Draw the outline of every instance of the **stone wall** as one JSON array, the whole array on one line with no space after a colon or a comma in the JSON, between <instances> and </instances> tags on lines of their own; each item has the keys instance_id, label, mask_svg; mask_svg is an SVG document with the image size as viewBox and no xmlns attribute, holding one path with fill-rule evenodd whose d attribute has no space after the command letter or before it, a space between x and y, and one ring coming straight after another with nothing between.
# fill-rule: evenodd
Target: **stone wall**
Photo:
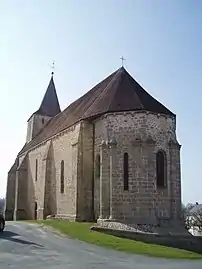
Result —
<instances>
[{"instance_id":1,"label":"stone wall","mask_svg":"<svg viewBox=\"0 0 202 269\"><path fill-rule=\"evenodd\" d=\"M43 218L50 214L63 218L83 220L91 220L94 214L95 219L107 219L111 217L116 220L141 224L155 224L159 218L163 221L174 219L178 221L180 217L181 199L180 158L180 147L176 138L176 122L174 117L145 112L124 112L107 114L91 122L83 121L69 128L58 134L51 139L34 148L28 153L27 172L27 182L24 186L28 191L27 215L31 218L35 218L35 202L37 202L37 218ZM156 188L156 154L158 150L164 150L166 157L166 174L167 184L166 188ZM129 158L129 190L123 190L123 156L127 151ZM64 161L64 193L61 193L61 161ZM96 160L99 155L100 161L100 168L98 174ZM36 159L37 161L37 179L36 176Z\"/></svg>"},{"instance_id":2,"label":"stone wall","mask_svg":"<svg viewBox=\"0 0 202 269\"><path fill-rule=\"evenodd\" d=\"M93 158L94 160L93 153L93 142L94 126L91 122L83 121L81 124L81 130L79 140L79 144L78 165L78 169L77 192L77 220L85 220L89 221L93 219L93 198L92 200L93 194Z\"/></svg>"},{"instance_id":3,"label":"stone wall","mask_svg":"<svg viewBox=\"0 0 202 269\"><path fill-rule=\"evenodd\" d=\"M37 114L33 114L28 121L27 126L27 134L26 141L27 143L31 141L39 132L51 118L52 117L39 115Z\"/></svg>"},{"instance_id":4,"label":"stone wall","mask_svg":"<svg viewBox=\"0 0 202 269\"><path fill-rule=\"evenodd\" d=\"M28 175L27 179L28 185L29 201L28 208L29 214L31 219L35 219L35 217L39 218L43 218L44 203L45 183L45 162L44 160L48 151L49 147L49 143L45 143L34 149L28 153ZM37 212L35 212L35 204L37 208ZM37 216L34 215L37 213Z\"/></svg>"},{"instance_id":5,"label":"stone wall","mask_svg":"<svg viewBox=\"0 0 202 269\"><path fill-rule=\"evenodd\" d=\"M53 157L53 148L52 141L47 142L49 143L47 154L45 155L43 160L44 164L44 176L45 180L44 195L44 210L43 215L46 220L47 216L54 215L58 214L57 213L57 204L56 197L57 199L56 192L56 184L55 169Z\"/></svg>"},{"instance_id":6,"label":"stone wall","mask_svg":"<svg viewBox=\"0 0 202 269\"><path fill-rule=\"evenodd\" d=\"M190 235L188 236L177 235L173 236L167 235L163 235L148 233L142 233L131 231L117 230L94 226L90 229L95 231L102 232L115 236L143 242L148 243L160 245L177 248L183 249L191 251L198 253L202 253L202 238L200 237L195 237Z\"/></svg>"},{"instance_id":7,"label":"stone wall","mask_svg":"<svg viewBox=\"0 0 202 269\"><path fill-rule=\"evenodd\" d=\"M78 143L81 125L79 122L78 124L66 130L63 134L61 132L60 136L52 141L53 147L53 157L55 168L56 195L57 199L57 215L67 217L71 219L76 219L77 197L77 186L78 164ZM61 161L64 160L64 193L60 192Z\"/></svg>"},{"instance_id":8,"label":"stone wall","mask_svg":"<svg viewBox=\"0 0 202 269\"><path fill-rule=\"evenodd\" d=\"M181 204L180 159L180 148L176 138L176 124L175 117L167 116L145 112L126 112L124 113L113 113L99 119L95 124L95 154L99 153L99 146L102 140L109 141L115 138L117 146L113 154L113 163L114 167L113 178L113 193L112 197L113 209L113 214L115 219L140 223L155 223L159 218L165 221L172 218L179 219L179 212ZM101 176L105 185L105 214L104 218L109 217L109 194L107 191L107 183L109 191L109 183L110 171L109 167L110 159L110 150L108 146L108 149L103 150L104 154L101 158ZM156 185L156 154L159 149L165 152L167 163L166 171L167 187L159 189ZM126 151L129 155L129 190L124 192L123 185L123 156ZM100 198L97 190L95 196L96 206ZM99 186L98 179L95 184L98 191ZM173 145L173 152L171 145Z\"/></svg>"},{"instance_id":9,"label":"stone wall","mask_svg":"<svg viewBox=\"0 0 202 269\"><path fill-rule=\"evenodd\" d=\"M109 139L108 132L108 121L106 116L103 116L93 122L95 130L94 135L94 215L95 219L98 219L100 215L100 176L104 174L107 181L109 178L109 152L105 150L105 154L103 157L102 150L102 146L101 148L102 141L105 141ZM97 161L99 157L100 161L100 165L96 163L96 159ZM109 206L107 210L109 214ZM97 170L100 168L100 169L99 173ZM102 166L101 168L101 164L102 162ZM105 194L108 195L108 193Z\"/></svg>"},{"instance_id":10,"label":"stone wall","mask_svg":"<svg viewBox=\"0 0 202 269\"><path fill-rule=\"evenodd\" d=\"M23 155L18 162L18 166L16 172L16 176L15 183L16 181L15 188L15 200L14 219L17 220L22 220L29 219L28 204L28 196L29 198L28 190L27 171L27 163L28 161L27 154Z\"/></svg>"},{"instance_id":11,"label":"stone wall","mask_svg":"<svg viewBox=\"0 0 202 269\"><path fill-rule=\"evenodd\" d=\"M60 217L75 219L76 215L77 175L78 140L80 131L80 124L77 124L54 137L50 140L40 145L29 152L28 175L29 210L33 219L35 216L35 202L37 202L37 218L44 218L49 212ZM61 161L64 161L64 193L61 193ZM36 181L36 159L38 164L37 179ZM51 202L48 209L47 207L47 201ZM44 206L46 211L44 213Z\"/></svg>"},{"instance_id":12,"label":"stone wall","mask_svg":"<svg viewBox=\"0 0 202 269\"><path fill-rule=\"evenodd\" d=\"M17 166L16 162L15 162L8 173L7 183L6 198L5 204L6 202L5 209L5 218L7 221L12 220L13 220L14 213L15 201L15 188L16 170Z\"/></svg>"}]
</instances>

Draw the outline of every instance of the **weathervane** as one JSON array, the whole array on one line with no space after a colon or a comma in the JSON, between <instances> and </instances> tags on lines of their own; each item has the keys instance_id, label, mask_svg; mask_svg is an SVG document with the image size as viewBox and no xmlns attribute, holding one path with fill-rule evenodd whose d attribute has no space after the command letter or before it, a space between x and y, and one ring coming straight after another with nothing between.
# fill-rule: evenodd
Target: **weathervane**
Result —
<instances>
[{"instance_id":1,"label":"weathervane","mask_svg":"<svg viewBox=\"0 0 202 269\"><path fill-rule=\"evenodd\" d=\"M51 69L52 67L52 73L51 73L53 77L54 73L55 65L55 61L53 61L52 64Z\"/></svg>"},{"instance_id":2,"label":"weathervane","mask_svg":"<svg viewBox=\"0 0 202 269\"><path fill-rule=\"evenodd\" d=\"M124 60L127 60L122 57L124 56L120 57L120 58L122 62L122 68L123 66Z\"/></svg>"}]
</instances>

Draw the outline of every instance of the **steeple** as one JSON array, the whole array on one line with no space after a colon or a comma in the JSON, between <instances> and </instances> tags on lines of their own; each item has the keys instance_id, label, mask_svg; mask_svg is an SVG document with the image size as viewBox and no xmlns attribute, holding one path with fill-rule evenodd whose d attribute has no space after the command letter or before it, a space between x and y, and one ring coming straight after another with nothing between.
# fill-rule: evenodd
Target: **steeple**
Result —
<instances>
[{"instance_id":1,"label":"steeple","mask_svg":"<svg viewBox=\"0 0 202 269\"><path fill-rule=\"evenodd\" d=\"M55 116L61 112L59 103L53 78L53 71L51 77L51 78L48 86L40 106L38 110L32 114L30 118L28 120L27 137L26 141L27 143L31 141L41 130L48 121Z\"/></svg>"},{"instance_id":2,"label":"steeple","mask_svg":"<svg viewBox=\"0 0 202 269\"><path fill-rule=\"evenodd\" d=\"M57 114L61 112L59 103L57 95L53 78L53 73L52 71L52 75L47 89L41 104L39 108L35 113L36 114L40 114L38 115L53 117L57 115Z\"/></svg>"}]
</instances>

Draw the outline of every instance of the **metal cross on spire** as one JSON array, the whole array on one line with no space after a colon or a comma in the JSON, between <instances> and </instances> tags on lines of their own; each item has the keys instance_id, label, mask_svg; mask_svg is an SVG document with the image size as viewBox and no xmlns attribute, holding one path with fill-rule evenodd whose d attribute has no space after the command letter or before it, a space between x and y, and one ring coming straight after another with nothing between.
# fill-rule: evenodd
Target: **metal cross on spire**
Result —
<instances>
[{"instance_id":1,"label":"metal cross on spire","mask_svg":"<svg viewBox=\"0 0 202 269\"><path fill-rule=\"evenodd\" d=\"M122 62L122 68L123 66L124 60L127 60L122 57L124 56L120 57L120 58Z\"/></svg>"},{"instance_id":2,"label":"metal cross on spire","mask_svg":"<svg viewBox=\"0 0 202 269\"><path fill-rule=\"evenodd\" d=\"M51 73L53 77L54 73L55 65L55 61L53 61L52 64L51 69L52 67L52 73Z\"/></svg>"}]
</instances>

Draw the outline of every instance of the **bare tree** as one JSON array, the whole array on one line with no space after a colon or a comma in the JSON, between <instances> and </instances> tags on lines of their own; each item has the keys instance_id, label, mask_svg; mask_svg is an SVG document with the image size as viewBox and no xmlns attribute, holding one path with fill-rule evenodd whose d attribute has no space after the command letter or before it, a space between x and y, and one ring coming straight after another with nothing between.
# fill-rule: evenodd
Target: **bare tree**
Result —
<instances>
[{"instance_id":1,"label":"bare tree","mask_svg":"<svg viewBox=\"0 0 202 269\"><path fill-rule=\"evenodd\" d=\"M200 205L197 203L196 202L196 206L190 210L190 214L192 218L192 223L194 228L195 227L197 228L199 232L202 232L202 205Z\"/></svg>"},{"instance_id":2,"label":"bare tree","mask_svg":"<svg viewBox=\"0 0 202 269\"><path fill-rule=\"evenodd\" d=\"M198 204L199 203L193 204L188 203L190 204L185 205L187 206L182 205L182 215L184 220L185 226L186 229L189 230L191 229L193 231L202 232L202 205Z\"/></svg>"},{"instance_id":3,"label":"bare tree","mask_svg":"<svg viewBox=\"0 0 202 269\"><path fill-rule=\"evenodd\" d=\"M185 227L188 231L192 226L192 221L190 217L190 213L191 209L195 206L192 204L187 204L186 207L183 203L182 206L182 216L184 221Z\"/></svg>"}]
</instances>

